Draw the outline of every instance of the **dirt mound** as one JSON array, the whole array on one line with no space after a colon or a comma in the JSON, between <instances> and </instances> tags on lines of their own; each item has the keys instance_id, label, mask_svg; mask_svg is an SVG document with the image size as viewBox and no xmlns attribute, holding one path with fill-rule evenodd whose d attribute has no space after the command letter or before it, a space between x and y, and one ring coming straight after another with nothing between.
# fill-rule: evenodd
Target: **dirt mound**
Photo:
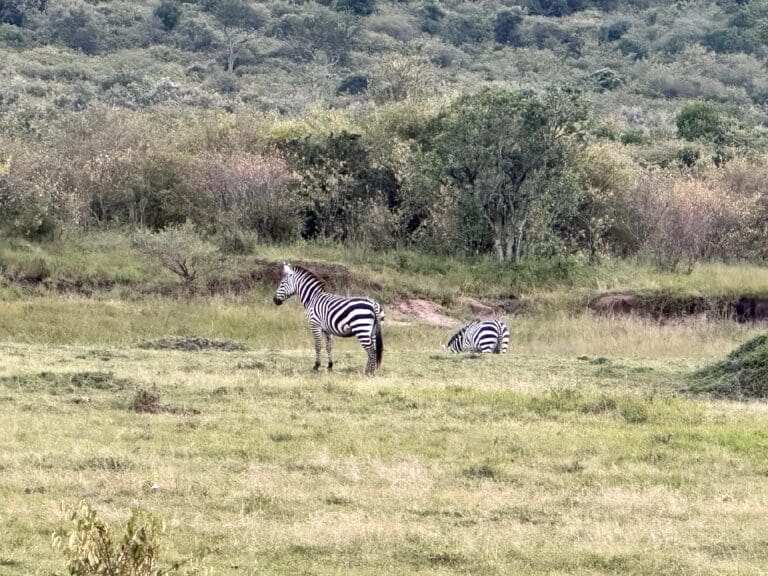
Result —
<instances>
[{"instance_id":1,"label":"dirt mound","mask_svg":"<svg viewBox=\"0 0 768 576\"><path fill-rule=\"evenodd\" d=\"M452 327L459 323L456 320L445 314L441 307L434 302L428 300L416 298L404 298L394 302L387 307L388 317L395 320L407 321L411 321L415 320L430 325L435 326Z\"/></svg>"},{"instance_id":2,"label":"dirt mound","mask_svg":"<svg viewBox=\"0 0 768 576\"><path fill-rule=\"evenodd\" d=\"M737 321L742 322L751 322L768 321L768 298L764 297L747 296L743 296L734 304L734 315Z\"/></svg>"},{"instance_id":3,"label":"dirt mound","mask_svg":"<svg viewBox=\"0 0 768 576\"><path fill-rule=\"evenodd\" d=\"M601 294L592 299L587 306L594 312L601 315L623 315L634 314L639 316L652 318L662 321L669 319L677 319L693 317L702 318L732 318L745 322L768 319L768 300L750 297L737 298L717 296L705 296L664 292L653 292L647 293L627 291Z\"/></svg>"},{"instance_id":4,"label":"dirt mound","mask_svg":"<svg viewBox=\"0 0 768 576\"><path fill-rule=\"evenodd\" d=\"M215 350L231 352L232 351L243 351L248 350L246 346L238 342L223 340L215 340L197 337L189 338L173 338L154 341L143 342L138 345L139 348L165 350L169 349L173 350L190 351Z\"/></svg>"},{"instance_id":5,"label":"dirt mound","mask_svg":"<svg viewBox=\"0 0 768 576\"><path fill-rule=\"evenodd\" d=\"M368 290L377 290L381 288L379 284L353 274L349 269L342 265L322 262L304 261L290 261L293 266L300 266L309 270L318 276L325 284L328 290L341 293L354 292L362 292ZM246 292L258 284L265 284L276 288L282 276L283 262L257 261L252 269L239 277L232 279L214 279L208 282L207 288L210 293L241 293Z\"/></svg>"},{"instance_id":6,"label":"dirt mound","mask_svg":"<svg viewBox=\"0 0 768 576\"><path fill-rule=\"evenodd\" d=\"M697 393L705 393L724 398L741 400L750 399L768 399L768 333L750 340L730 353L725 360L704 369L694 374L690 391Z\"/></svg>"},{"instance_id":7,"label":"dirt mound","mask_svg":"<svg viewBox=\"0 0 768 576\"><path fill-rule=\"evenodd\" d=\"M630 314L638 310L638 298L635 294L626 292L618 292L616 293L608 293L597 296L589 302L589 308L597 313L605 315L621 315Z\"/></svg>"},{"instance_id":8,"label":"dirt mound","mask_svg":"<svg viewBox=\"0 0 768 576\"><path fill-rule=\"evenodd\" d=\"M458 302L463 306L466 307L473 316L480 319L493 319L503 315L514 313L519 311L521 304L519 300L512 298L499 300L481 301L471 297L461 297Z\"/></svg>"}]
</instances>

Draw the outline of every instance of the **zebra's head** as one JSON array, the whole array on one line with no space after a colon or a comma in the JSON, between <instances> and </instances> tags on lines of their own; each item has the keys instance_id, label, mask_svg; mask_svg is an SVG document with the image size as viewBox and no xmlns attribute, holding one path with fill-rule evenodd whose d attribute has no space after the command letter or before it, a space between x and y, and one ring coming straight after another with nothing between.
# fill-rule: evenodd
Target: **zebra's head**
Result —
<instances>
[{"instance_id":1,"label":"zebra's head","mask_svg":"<svg viewBox=\"0 0 768 576\"><path fill-rule=\"evenodd\" d=\"M464 345L464 335L467 327L462 327L458 332L453 335L444 348L451 352L462 352Z\"/></svg>"},{"instance_id":2,"label":"zebra's head","mask_svg":"<svg viewBox=\"0 0 768 576\"><path fill-rule=\"evenodd\" d=\"M284 263L283 270L283 274L273 299L274 303L279 306L287 299L296 293L295 278L295 272L293 269L288 263Z\"/></svg>"}]
</instances>

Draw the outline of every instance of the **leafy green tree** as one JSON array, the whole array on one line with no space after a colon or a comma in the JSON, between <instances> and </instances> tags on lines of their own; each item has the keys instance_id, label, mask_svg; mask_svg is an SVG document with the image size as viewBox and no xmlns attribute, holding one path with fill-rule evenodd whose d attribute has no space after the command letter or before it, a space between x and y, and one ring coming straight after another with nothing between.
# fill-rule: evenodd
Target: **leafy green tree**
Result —
<instances>
[{"instance_id":1,"label":"leafy green tree","mask_svg":"<svg viewBox=\"0 0 768 576\"><path fill-rule=\"evenodd\" d=\"M495 252L500 260L518 262L532 250L537 239L550 235L558 215L575 210L576 202L568 173L575 163L575 153L581 145L584 126L588 118L586 105L579 95L570 91L552 90L542 97L526 91L520 92L486 89L477 95L460 98L439 120L442 129L436 139L435 151L441 156L447 181L457 193L461 204L475 207L492 233Z\"/></svg>"},{"instance_id":2,"label":"leafy green tree","mask_svg":"<svg viewBox=\"0 0 768 576\"><path fill-rule=\"evenodd\" d=\"M494 36L497 43L515 45L519 43L519 32L518 28L524 18L522 14L518 11L506 10L502 10L497 13L494 25Z\"/></svg>"},{"instance_id":3,"label":"leafy green tree","mask_svg":"<svg viewBox=\"0 0 768 576\"><path fill-rule=\"evenodd\" d=\"M212 7L211 12L222 27L227 54L227 69L230 73L234 71L238 49L252 37L264 24L267 18L265 10L259 6L255 6L245 0L218 0Z\"/></svg>"},{"instance_id":4,"label":"leafy green tree","mask_svg":"<svg viewBox=\"0 0 768 576\"><path fill-rule=\"evenodd\" d=\"M359 19L348 13L339 13L318 5L304 10L299 14L288 14L282 17L271 30L272 35L286 42L292 51L297 61L309 62L316 58L319 51L325 53L328 61L340 64L348 63L350 49L354 47L359 31Z\"/></svg>"},{"instance_id":5,"label":"leafy green tree","mask_svg":"<svg viewBox=\"0 0 768 576\"><path fill-rule=\"evenodd\" d=\"M348 11L360 16L366 16L372 14L375 9L376 0L334 0L333 7L339 11Z\"/></svg>"},{"instance_id":6,"label":"leafy green tree","mask_svg":"<svg viewBox=\"0 0 768 576\"><path fill-rule=\"evenodd\" d=\"M79 0L75 2L59 5L51 9L48 21L53 39L62 43L71 48L82 51L87 54L96 54L102 49L103 39L103 28L92 7Z\"/></svg>"},{"instance_id":7,"label":"leafy green tree","mask_svg":"<svg viewBox=\"0 0 768 576\"><path fill-rule=\"evenodd\" d=\"M176 0L161 0L160 4L154 9L154 14L162 24L164 30L169 31L175 28L181 15L181 8Z\"/></svg>"},{"instance_id":8,"label":"leafy green tree","mask_svg":"<svg viewBox=\"0 0 768 576\"><path fill-rule=\"evenodd\" d=\"M43 12L46 8L47 4L47 0L0 0L0 23L10 24L16 26L23 26L30 15L36 12Z\"/></svg>"}]
</instances>

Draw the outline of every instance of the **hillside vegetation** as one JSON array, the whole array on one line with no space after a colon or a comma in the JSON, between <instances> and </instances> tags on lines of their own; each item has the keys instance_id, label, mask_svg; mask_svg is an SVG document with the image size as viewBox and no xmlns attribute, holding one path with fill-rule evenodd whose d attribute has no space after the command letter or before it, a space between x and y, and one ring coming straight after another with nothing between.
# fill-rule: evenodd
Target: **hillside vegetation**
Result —
<instances>
[{"instance_id":1,"label":"hillside vegetation","mask_svg":"<svg viewBox=\"0 0 768 576\"><path fill-rule=\"evenodd\" d=\"M549 1L445 3L338 0L327 2L254 2L243 0L124 2L4 0L0 4L0 46L4 81L0 89L0 228L9 235L55 240L73 232L125 225L158 230L185 223L231 252L250 253L256 244L329 241L379 250L413 249L422 253L493 257L514 263L571 256L592 261L638 255L666 269L688 270L703 260L760 260L768 253L764 98L768 85L764 67L767 4L760 2Z\"/></svg>"}]
</instances>

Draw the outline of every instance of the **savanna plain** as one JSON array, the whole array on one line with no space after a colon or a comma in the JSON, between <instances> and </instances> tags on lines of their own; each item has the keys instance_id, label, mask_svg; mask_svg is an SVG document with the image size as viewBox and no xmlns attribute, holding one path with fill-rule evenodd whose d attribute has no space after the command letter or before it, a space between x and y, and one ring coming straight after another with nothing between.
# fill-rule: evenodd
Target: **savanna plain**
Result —
<instances>
[{"instance_id":1,"label":"savanna plain","mask_svg":"<svg viewBox=\"0 0 768 576\"><path fill-rule=\"evenodd\" d=\"M62 573L64 560L51 545L51 533L65 522L62 508L85 500L110 524L123 524L134 506L142 507L164 522L163 551L169 563L193 559L212 574L763 574L768 561L765 524L768 507L768 409L764 403L726 401L690 393L692 374L761 332L761 328L718 319L665 322L634 317L598 317L584 308L547 306L506 317L512 333L509 355L477 358L441 351L452 329L386 317L384 366L375 377L363 377L364 353L355 342L336 340L336 371L313 373L311 338L299 303L274 308L269 285L244 295L173 298L165 296L127 297L115 292L91 295L5 288L0 311L0 575ZM189 351L147 348L145 343L184 335L243 343L246 349ZM433 284L459 286L448 271ZM764 272L734 269L718 278ZM141 411L142 400L155 408Z\"/></svg>"}]
</instances>

